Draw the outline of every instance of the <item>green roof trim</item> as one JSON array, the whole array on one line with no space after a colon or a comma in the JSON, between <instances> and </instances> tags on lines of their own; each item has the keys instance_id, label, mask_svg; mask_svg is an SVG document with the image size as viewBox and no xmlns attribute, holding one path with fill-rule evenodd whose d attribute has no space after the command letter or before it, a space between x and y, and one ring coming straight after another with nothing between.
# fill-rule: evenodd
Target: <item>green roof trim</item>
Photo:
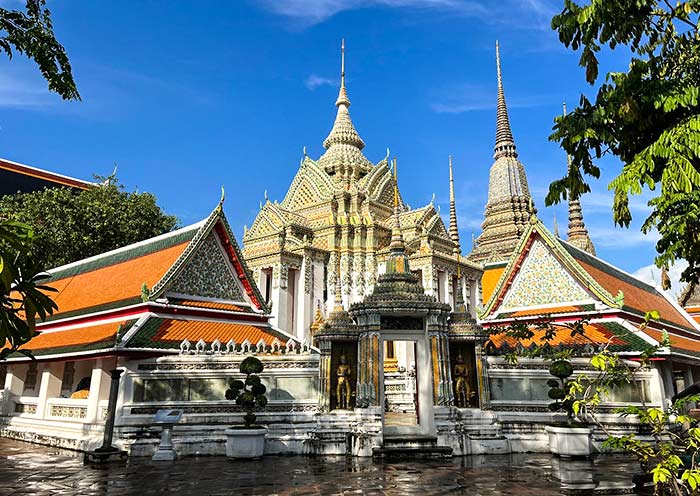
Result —
<instances>
[{"instance_id":1,"label":"green roof trim","mask_svg":"<svg viewBox=\"0 0 700 496\"><path fill-rule=\"evenodd\" d=\"M89 272L147 255L190 241L201 227L201 222L178 230L121 248L93 257L88 258L83 261L70 264L49 271L51 277L47 282L66 278Z\"/></svg>"},{"instance_id":2,"label":"green roof trim","mask_svg":"<svg viewBox=\"0 0 700 496\"><path fill-rule=\"evenodd\" d=\"M595 322L592 324L601 325L621 340L626 342L628 346L620 345L612 345L608 348L612 351L636 351L641 352L647 349L651 346L647 341L632 331L617 322Z\"/></svg>"}]
</instances>

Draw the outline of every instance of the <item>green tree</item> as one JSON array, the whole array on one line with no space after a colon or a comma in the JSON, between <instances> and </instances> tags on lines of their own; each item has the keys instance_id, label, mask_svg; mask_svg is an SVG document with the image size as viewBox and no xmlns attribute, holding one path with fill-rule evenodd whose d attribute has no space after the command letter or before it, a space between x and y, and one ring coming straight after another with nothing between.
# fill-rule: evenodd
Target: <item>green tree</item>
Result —
<instances>
[{"instance_id":1,"label":"green tree","mask_svg":"<svg viewBox=\"0 0 700 496\"><path fill-rule=\"evenodd\" d=\"M41 281L49 277L44 273L29 255L34 233L30 227L24 224L8 221L0 221L0 361L16 351L33 337L37 318L43 320L57 308L55 304L47 294L55 289L41 285Z\"/></svg>"},{"instance_id":2,"label":"green tree","mask_svg":"<svg viewBox=\"0 0 700 496\"><path fill-rule=\"evenodd\" d=\"M0 197L0 217L29 224L36 233L29 253L39 266L51 268L101 253L168 232L178 225L177 217L165 214L157 204L155 196L149 193L127 192L113 175L105 178L96 176L98 184L84 191L76 192L68 188L49 188L39 191Z\"/></svg>"},{"instance_id":3,"label":"green tree","mask_svg":"<svg viewBox=\"0 0 700 496\"><path fill-rule=\"evenodd\" d=\"M25 11L0 8L0 50L5 52L11 59L14 51L22 54L35 62L47 83L49 90L58 94L65 100L81 100L73 78L70 64L64 48L55 38L50 12L45 6L45 0L26 0Z\"/></svg>"},{"instance_id":4,"label":"green tree","mask_svg":"<svg viewBox=\"0 0 700 496\"><path fill-rule=\"evenodd\" d=\"M686 259L690 265L683 275L685 281L698 281L700 274L700 52L699 18L700 0L671 2L667 0L592 0L580 3L565 0L563 11L551 21L564 46L580 52L580 65L585 68L585 81L598 87L594 102L582 94L578 107L566 115L555 119L554 131L550 139L558 141L572 157L572 165L567 176L551 184L546 200L548 206L570 196L575 198L591 190L584 176L600 178L600 170L594 161L606 155L616 156L622 163L622 171L608 186L614 192L613 221L620 226L629 227L632 217L629 207L629 195L639 195L647 188L656 194L649 202L652 212L643 224L642 231L646 233L656 228L662 237L657 244L657 265L668 268L675 259ZM631 54L627 72L610 72L600 81L598 54L606 47L611 51L621 47Z\"/></svg>"}]
</instances>

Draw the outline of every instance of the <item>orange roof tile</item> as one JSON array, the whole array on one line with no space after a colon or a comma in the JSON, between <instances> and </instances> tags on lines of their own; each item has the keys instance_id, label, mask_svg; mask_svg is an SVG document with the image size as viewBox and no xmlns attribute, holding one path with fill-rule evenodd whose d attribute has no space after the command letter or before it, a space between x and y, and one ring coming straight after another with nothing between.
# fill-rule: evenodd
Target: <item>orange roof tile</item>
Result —
<instances>
[{"instance_id":1,"label":"orange roof tile","mask_svg":"<svg viewBox=\"0 0 700 496\"><path fill-rule=\"evenodd\" d=\"M624 279L592 265L582 260L577 260L582 268L607 291L613 296L617 295L620 290L624 295L624 305L643 314L648 311L656 310L660 313L661 319L686 328L693 328L687 319L660 293L650 286L642 287L643 283L634 284Z\"/></svg>"},{"instance_id":2,"label":"orange roof tile","mask_svg":"<svg viewBox=\"0 0 700 496\"><path fill-rule=\"evenodd\" d=\"M126 323L112 322L107 324L101 324L61 331L56 331L40 333L20 348L27 350L34 350L85 345L109 340L115 338L120 326Z\"/></svg>"},{"instance_id":3,"label":"orange roof tile","mask_svg":"<svg viewBox=\"0 0 700 496\"><path fill-rule=\"evenodd\" d=\"M233 304L229 303L208 301L194 300L188 300L172 299L170 303L177 305L218 310L234 311L239 312L249 310L248 308L244 308L240 306Z\"/></svg>"},{"instance_id":4,"label":"orange roof tile","mask_svg":"<svg viewBox=\"0 0 700 496\"><path fill-rule=\"evenodd\" d=\"M492 268L486 267L482 276L482 299L484 304L486 304L492 295L501 276L507 267L504 265L502 266L497 266Z\"/></svg>"},{"instance_id":5,"label":"orange roof tile","mask_svg":"<svg viewBox=\"0 0 700 496\"><path fill-rule=\"evenodd\" d=\"M584 346L591 344L606 344L612 337L611 345L623 345L627 343L616 337L605 324L599 323L594 323L585 325L585 336L579 335L571 336L571 330L563 327L555 333L554 338L548 343L554 347L561 345L567 346L576 345ZM490 335L490 342L497 348L501 348L505 343L512 348L518 345L518 340L503 333ZM543 339L545 331L530 327L534 334L532 339L519 340L525 348L529 348L532 344L541 345L545 343Z\"/></svg>"},{"instance_id":6,"label":"orange roof tile","mask_svg":"<svg viewBox=\"0 0 700 496\"><path fill-rule=\"evenodd\" d=\"M189 340L193 344L200 340L210 343L217 339L223 344L232 339L239 344L248 339L254 346L262 338L269 346L276 336L272 332L270 328L262 328L247 324L206 321L186 320L164 320L160 325L152 340L157 341L168 341L180 343L185 339Z\"/></svg>"},{"instance_id":7,"label":"orange roof tile","mask_svg":"<svg viewBox=\"0 0 700 496\"><path fill-rule=\"evenodd\" d=\"M700 335L695 339L688 338L669 333L669 339L672 347L693 352L700 353ZM652 329L647 328L642 331L657 341L662 341L662 332Z\"/></svg>"},{"instance_id":8,"label":"orange roof tile","mask_svg":"<svg viewBox=\"0 0 700 496\"><path fill-rule=\"evenodd\" d=\"M583 311L581 306L560 306L556 307L542 308L531 309L527 309L511 312L509 312L509 317L514 317L537 316L551 314L557 314L579 312Z\"/></svg>"},{"instance_id":9,"label":"orange roof tile","mask_svg":"<svg viewBox=\"0 0 700 496\"><path fill-rule=\"evenodd\" d=\"M118 263L87 272L49 282L48 285L59 291L51 295L58 306L58 310L54 317L79 310L91 308L140 296L143 282L150 288L156 284L182 253L190 242L184 242L174 246Z\"/></svg>"}]
</instances>

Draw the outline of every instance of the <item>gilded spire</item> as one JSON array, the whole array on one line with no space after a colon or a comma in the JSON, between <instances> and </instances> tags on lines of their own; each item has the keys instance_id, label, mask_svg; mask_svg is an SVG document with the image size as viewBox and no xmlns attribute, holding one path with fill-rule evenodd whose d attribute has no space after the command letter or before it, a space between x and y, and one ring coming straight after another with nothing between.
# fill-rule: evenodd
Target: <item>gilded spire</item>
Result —
<instances>
[{"instance_id":1,"label":"gilded spire","mask_svg":"<svg viewBox=\"0 0 700 496\"><path fill-rule=\"evenodd\" d=\"M390 252L386 267L386 273L410 273L408 258L405 251L405 245L400 226L399 205L398 182L397 159L393 158L394 180L394 223L392 229L392 233L390 247Z\"/></svg>"},{"instance_id":2,"label":"gilded spire","mask_svg":"<svg viewBox=\"0 0 700 496\"><path fill-rule=\"evenodd\" d=\"M453 170L452 157L450 154L449 159L449 170L450 192L450 220L449 231L450 237L455 245L453 252L458 255L462 252L461 251L457 221L456 207L454 189Z\"/></svg>"},{"instance_id":3,"label":"gilded spire","mask_svg":"<svg viewBox=\"0 0 700 496\"><path fill-rule=\"evenodd\" d=\"M372 164L362 153L365 144L357 132L351 119L349 112L350 102L347 91L345 79L345 45L343 40L341 44L341 82L338 97L336 101L337 112L333 127L323 143L327 151L320 157L319 162L327 172L334 174L338 178L343 178L347 181L351 181L367 173L372 168Z\"/></svg>"},{"instance_id":4,"label":"gilded spire","mask_svg":"<svg viewBox=\"0 0 700 496\"><path fill-rule=\"evenodd\" d=\"M398 180L397 159L393 158L394 182L394 224L392 230L392 235L390 247L392 251L400 249L400 250L404 250L404 242L400 227L399 207L398 184Z\"/></svg>"},{"instance_id":5,"label":"gilded spire","mask_svg":"<svg viewBox=\"0 0 700 496\"><path fill-rule=\"evenodd\" d=\"M596 255L595 249L584 222L581 204L579 198L573 198L569 194L568 203L568 224L567 241L578 248L591 254ZM572 166L571 156L567 154L567 172L570 173ZM567 115L566 105L564 102L563 107L564 115Z\"/></svg>"},{"instance_id":6,"label":"gilded spire","mask_svg":"<svg viewBox=\"0 0 700 496\"><path fill-rule=\"evenodd\" d=\"M494 153L494 158L498 158L502 156L517 158L517 153L509 121L508 112L503 88L500 57L499 43L496 40L496 54L497 76L498 89L497 92L497 114L496 139Z\"/></svg>"}]
</instances>

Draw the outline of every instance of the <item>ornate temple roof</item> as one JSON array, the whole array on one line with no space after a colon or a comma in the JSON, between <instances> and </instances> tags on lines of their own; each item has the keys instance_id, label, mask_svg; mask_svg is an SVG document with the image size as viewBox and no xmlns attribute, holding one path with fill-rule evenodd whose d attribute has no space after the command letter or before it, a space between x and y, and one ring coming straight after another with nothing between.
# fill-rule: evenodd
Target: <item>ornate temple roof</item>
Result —
<instances>
[{"instance_id":1,"label":"ornate temple roof","mask_svg":"<svg viewBox=\"0 0 700 496\"><path fill-rule=\"evenodd\" d=\"M518 157L510 125L502 78L499 45L496 41L496 58L498 87L497 92L496 138L494 149L494 162L490 170L488 197L482 231L476 242L476 246L468 257L472 260L481 263L505 261L509 258L521 234L525 231L531 210L536 212L530 194L524 167Z\"/></svg>"},{"instance_id":2,"label":"ornate temple roof","mask_svg":"<svg viewBox=\"0 0 700 496\"><path fill-rule=\"evenodd\" d=\"M345 81L345 47L343 39L341 47L341 84L338 97L336 101L337 113L332 129L323 143L326 151L318 160L319 165L327 172L333 175L338 183L342 181L348 184L366 174L372 169L373 165L362 153L365 144L356 130L350 117L349 108L351 104L347 92Z\"/></svg>"},{"instance_id":3,"label":"ornate temple roof","mask_svg":"<svg viewBox=\"0 0 700 496\"><path fill-rule=\"evenodd\" d=\"M501 276L483 312L483 326L488 327L504 325L515 320L535 323L545 317L555 316L556 322L584 318L598 327L590 329L592 337L622 339L619 351L640 352L639 346L629 340L640 338L648 343L660 342L662 330L669 333L673 352L684 354L700 351L700 328L685 311L660 290L628 274L616 267L552 235L540 221L533 216L510 261ZM659 311L660 319L641 327L646 311ZM621 327L610 328L607 324L600 328L600 319L617 322ZM568 346L563 333L557 340Z\"/></svg>"},{"instance_id":4,"label":"ornate temple roof","mask_svg":"<svg viewBox=\"0 0 700 496\"><path fill-rule=\"evenodd\" d=\"M269 325L266 306L243 259L220 203L207 219L182 229L51 270L51 279L46 283L59 291L52 295L58 306L58 311L48 321L37 326L38 335L23 347L43 359L61 356L90 356L139 352L151 354L160 350L179 350L183 339L193 343L230 342L272 345L273 341L283 344L293 338ZM12 356L10 360L27 360L21 356Z\"/></svg>"}]
</instances>

